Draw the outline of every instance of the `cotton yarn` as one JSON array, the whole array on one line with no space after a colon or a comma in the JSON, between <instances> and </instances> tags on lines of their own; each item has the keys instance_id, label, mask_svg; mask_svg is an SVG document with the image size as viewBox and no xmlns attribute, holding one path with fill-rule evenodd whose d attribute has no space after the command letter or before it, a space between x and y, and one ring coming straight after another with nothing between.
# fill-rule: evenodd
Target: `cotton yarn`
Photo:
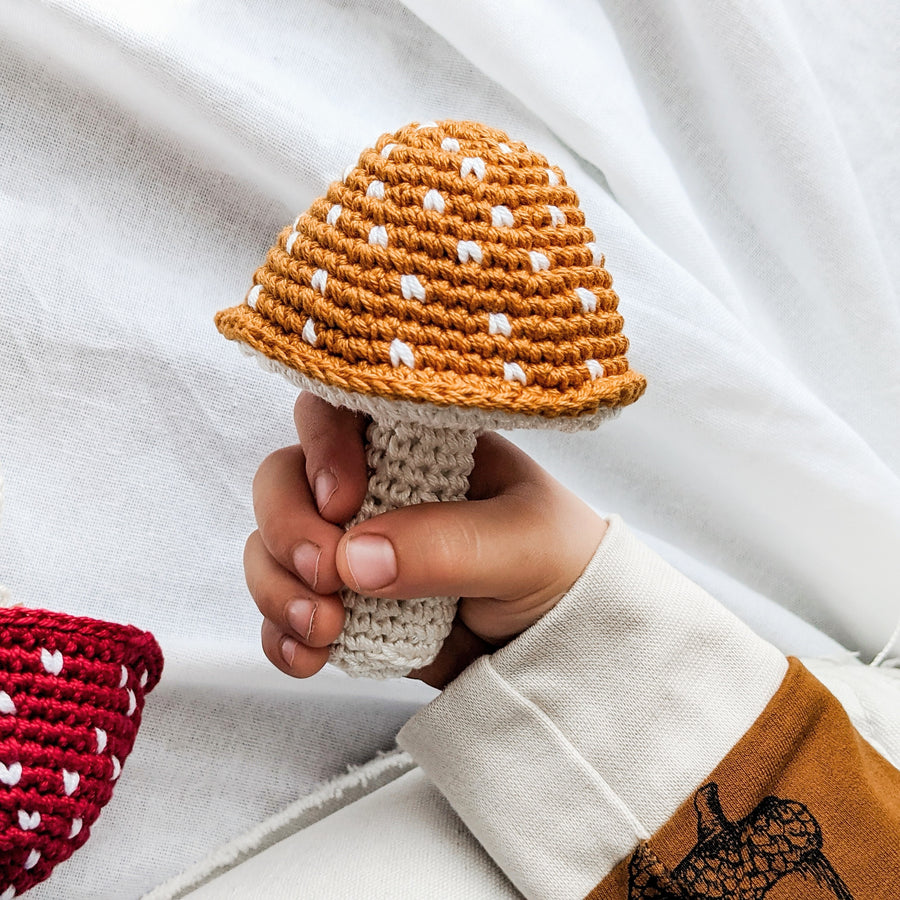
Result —
<instances>
[{"instance_id":1,"label":"cotton yarn","mask_svg":"<svg viewBox=\"0 0 900 900\"><path fill-rule=\"evenodd\" d=\"M386 426L373 421L367 429L367 465L372 472L363 506L348 527L391 509L426 502L465 500L477 436L471 431L452 429L427 429L401 422ZM341 597L348 612L343 632L332 646L329 661L351 674L381 677L407 673L433 661L449 632L455 615L458 598L448 597L401 600L369 598L345 589Z\"/></svg>"},{"instance_id":2,"label":"cotton yarn","mask_svg":"<svg viewBox=\"0 0 900 900\"><path fill-rule=\"evenodd\" d=\"M215 323L225 336L242 342L313 379L352 393L467 408L507 411L549 417L583 417L603 407L619 407L639 398L646 380L628 367L623 322L609 272L562 171L501 131L477 123L448 121L411 125L381 137L309 210L283 231L256 275L245 304L218 313Z\"/></svg>"},{"instance_id":3,"label":"cotton yarn","mask_svg":"<svg viewBox=\"0 0 900 900\"><path fill-rule=\"evenodd\" d=\"M411 124L379 138L310 209L280 233L243 304L218 313L215 324L227 338L238 341L264 365L334 404L364 412L374 420L368 434L369 492L355 523L398 506L434 500L464 500L477 433L495 427L591 428L643 394L646 380L627 365L628 344L610 274L562 170L503 132L474 122L443 121ZM433 661L452 625L457 598L400 601L366 598L345 589L346 625L329 658L352 675L402 676Z\"/></svg>"},{"instance_id":4,"label":"cotton yarn","mask_svg":"<svg viewBox=\"0 0 900 900\"><path fill-rule=\"evenodd\" d=\"M10 900L49 876L52 870L85 842L102 808L108 801L138 732L146 694L158 683L162 668L162 654L153 636L134 627L38 609L15 607L0 609L0 900Z\"/></svg>"}]
</instances>

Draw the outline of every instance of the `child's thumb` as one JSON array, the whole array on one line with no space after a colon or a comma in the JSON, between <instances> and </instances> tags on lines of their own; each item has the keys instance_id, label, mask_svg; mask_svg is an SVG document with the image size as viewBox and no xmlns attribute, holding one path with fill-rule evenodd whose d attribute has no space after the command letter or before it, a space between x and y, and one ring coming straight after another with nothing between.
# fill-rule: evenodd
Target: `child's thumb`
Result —
<instances>
[{"instance_id":1,"label":"child's thumb","mask_svg":"<svg viewBox=\"0 0 900 900\"><path fill-rule=\"evenodd\" d=\"M548 545L539 509L516 496L505 495L486 500L420 504L387 512L354 527L343 536L337 547L337 568L345 584L362 594L399 599L436 596L514 598L552 581L554 547Z\"/></svg>"}]
</instances>

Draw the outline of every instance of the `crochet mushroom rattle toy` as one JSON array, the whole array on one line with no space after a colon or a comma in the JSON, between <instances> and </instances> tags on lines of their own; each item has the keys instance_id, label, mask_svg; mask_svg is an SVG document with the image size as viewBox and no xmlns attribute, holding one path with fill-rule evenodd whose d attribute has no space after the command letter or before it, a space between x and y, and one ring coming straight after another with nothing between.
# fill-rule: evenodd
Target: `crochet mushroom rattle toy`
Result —
<instances>
[{"instance_id":1,"label":"crochet mushroom rattle toy","mask_svg":"<svg viewBox=\"0 0 900 900\"><path fill-rule=\"evenodd\" d=\"M41 609L9 606L0 609L0 900L11 900L49 876L56 865L66 859L88 839L93 824L108 801L136 738L146 694L158 683L162 667L162 654L152 635L128 626Z\"/></svg>"},{"instance_id":2,"label":"crochet mushroom rattle toy","mask_svg":"<svg viewBox=\"0 0 900 900\"><path fill-rule=\"evenodd\" d=\"M471 122L447 121L410 125L380 137L308 211L280 233L243 304L218 313L216 326L269 369L334 404L367 414L368 494L351 525L394 508L423 502L465 500L477 435L487 430L539 427L573 430L592 427L641 395L646 380L628 367L618 299L573 190L543 156L495 129ZM354 676L399 677L432 662L452 627L458 597L393 600L366 598L344 589L345 628L330 652L330 661Z\"/></svg>"}]
</instances>

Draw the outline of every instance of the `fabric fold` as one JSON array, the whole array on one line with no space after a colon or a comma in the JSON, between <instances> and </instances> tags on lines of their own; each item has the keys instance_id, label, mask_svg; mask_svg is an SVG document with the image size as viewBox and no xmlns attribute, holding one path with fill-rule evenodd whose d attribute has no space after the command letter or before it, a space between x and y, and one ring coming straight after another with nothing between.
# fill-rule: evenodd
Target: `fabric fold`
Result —
<instances>
[{"instance_id":1,"label":"fabric fold","mask_svg":"<svg viewBox=\"0 0 900 900\"><path fill-rule=\"evenodd\" d=\"M591 563L563 600L537 623L493 656L481 658L402 728L398 740L446 796L453 808L521 892L530 897L582 897L645 836L659 828L749 729L779 687L787 669L785 657L637 540L615 515Z\"/></svg>"}]
</instances>

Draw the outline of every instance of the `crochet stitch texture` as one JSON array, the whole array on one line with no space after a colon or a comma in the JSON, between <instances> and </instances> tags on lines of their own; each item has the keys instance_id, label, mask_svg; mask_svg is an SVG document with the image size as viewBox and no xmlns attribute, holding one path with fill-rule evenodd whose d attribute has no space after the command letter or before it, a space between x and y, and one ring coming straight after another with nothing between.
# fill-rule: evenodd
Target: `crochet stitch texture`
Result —
<instances>
[{"instance_id":1,"label":"crochet stitch texture","mask_svg":"<svg viewBox=\"0 0 900 900\"><path fill-rule=\"evenodd\" d=\"M162 668L162 654L152 635L136 628L43 610L16 607L0 609L0 899L11 900L50 875L51 870L85 842L103 806L108 802L139 727L146 694L158 683Z\"/></svg>"},{"instance_id":2,"label":"crochet stitch texture","mask_svg":"<svg viewBox=\"0 0 900 900\"><path fill-rule=\"evenodd\" d=\"M575 417L634 402L646 388L644 378L628 368L619 302L576 197L560 169L503 132L477 123L449 121L407 126L382 137L291 226L284 229L259 270L245 304L219 313L215 322L222 333L315 380L355 394L551 417Z\"/></svg>"},{"instance_id":3,"label":"crochet stitch texture","mask_svg":"<svg viewBox=\"0 0 900 900\"><path fill-rule=\"evenodd\" d=\"M309 210L279 234L243 303L216 315L217 327L269 368L331 403L364 412L373 419L367 431L368 495L352 525L381 512L412 503L465 499L477 433L493 428L552 427L567 430L593 427L644 392L646 379L629 368L617 296L574 193L558 167L503 132L474 122L444 121L410 125L380 137ZM345 626L328 659L351 674L379 677L402 676L433 661L452 626L458 598L374 599L344 589Z\"/></svg>"}]
</instances>

